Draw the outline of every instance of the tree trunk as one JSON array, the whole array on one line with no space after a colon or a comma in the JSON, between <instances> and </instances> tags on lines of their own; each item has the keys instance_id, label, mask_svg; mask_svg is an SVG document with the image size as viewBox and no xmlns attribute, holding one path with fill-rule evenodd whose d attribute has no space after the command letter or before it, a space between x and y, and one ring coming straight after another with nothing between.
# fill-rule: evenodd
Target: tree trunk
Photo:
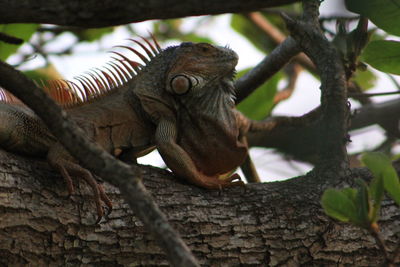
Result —
<instances>
[{"instance_id":1,"label":"tree trunk","mask_svg":"<svg viewBox=\"0 0 400 267\"><path fill-rule=\"evenodd\" d=\"M372 238L363 230L333 221L323 214L319 201L324 188L334 185L343 186L347 183L351 184L355 177L370 178L366 170L358 170L339 181L325 181L321 178L310 175L281 182L246 185L242 188L225 189L221 192L205 190L181 183L168 172L152 167L143 167L144 182L163 211L191 249L202 265L211 266L377 266L384 261ZM11 266L29 265L34 266L76 266L81 265L104 266L135 266L168 265L163 253L152 238L145 232L142 224L132 213L115 188L106 184L105 188L114 205L114 209L107 219L97 225L92 225L96 219L95 205L90 197L91 192L85 183L75 184L76 193L68 199L65 183L45 162L21 157L0 150L0 265ZM380 224L385 238L391 248L397 243L400 211L391 201L384 201Z\"/></svg>"}]
</instances>

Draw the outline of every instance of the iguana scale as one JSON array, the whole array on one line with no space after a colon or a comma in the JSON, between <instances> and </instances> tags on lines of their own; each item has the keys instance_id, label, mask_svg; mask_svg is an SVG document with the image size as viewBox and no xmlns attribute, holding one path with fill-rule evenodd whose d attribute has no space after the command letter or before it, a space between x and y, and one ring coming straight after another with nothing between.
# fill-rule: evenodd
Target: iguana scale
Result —
<instances>
[{"instance_id":1,"label":"iguana scale","mask_svg":"<svg viewBox=\"0 0 400 267\"><path fill-rule=\"evenodd\" d=\"M76 77L76 82L60 80L51 82L44 87L62 104L73 120L83 129L90 140L100 145L108 152L122 159L134 161L139 157L157 148L167 165L175 175L203 188L216 189L243 184L236 174L222 181L218 177L233 170L241 164L247 155L246 133L251 128L252 122L235 109L233 79L238 58L237 54L229 48L216 46L204 43L183 43L179 45L161 49L153 37L153 44L144 38L144 43L134 40L144 51L146 56L131 47L124 46L142 59L145 64L141 65L118 52L114 52L114 60L104 69L95 69L89 75ZM70 195L74 190L71 177L84 179L93 189L99 220L104 214L102 202L111 210L112 204L103 189L90 172L82 167L78 163L50 133L42 121L29 109L23 106L2 102L0 106L0 146L7 150L18 153L47 157L48 162L62 175L66 182Z\"/></svg>"}]
</instances>

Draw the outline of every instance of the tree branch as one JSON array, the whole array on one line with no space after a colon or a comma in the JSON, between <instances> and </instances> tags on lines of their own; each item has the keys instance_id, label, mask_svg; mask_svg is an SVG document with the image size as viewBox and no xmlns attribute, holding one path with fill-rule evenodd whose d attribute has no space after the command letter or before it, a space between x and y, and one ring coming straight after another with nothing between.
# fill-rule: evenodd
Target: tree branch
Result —
<instances>
[{"instance_id":1,"label":"tree branch","mask_svg":"<svg viewBox=\"0 0 400 267\"><path fill-rule=\"evenodd\" d=\"M385 129L393 136L400 138L400 132L398 126L399 121L400 117L400 98L391 100L380 103L372 103L355 110L351 123L350 130L353 130L365 127L371 125L376 124L380 125Z\"/></svg>"},{"instance_id":2,"label":"tree branch","mask_svg":"<svg viewBox=\"0 0 400 267\"><path fill-rule=\"evenodd\" d=\"M274 42L278 45L284 41L287 37L275 26L268 21L260 12L253 12L246 15L252 23L260 29L265 32L266 35ZM314 65L307 56L303 53L299 53L298 55L294 56L293 61L299 64L306 69L312 73L316 75L317 74Z\"/></svg>"},{"instance_id":3,"label":"tree branch","mask_svg":"<svg viewBox=\"0 0 400 267\"><path fill-rule=\"evenodd\" d=\"M237 98L236 102L239 103L252 93L252 92L281 69L285 65L291 60L291 58L300 52L300 48L297 46L296 41L289 37L283 42L279 45L268 55L258 64L252 69L240 78L235 82L236 94Z\"/></svg>"},{"instance_id":4,"label":"tree branch","mask_svg":"<svg viewBox=\"0 0 400 267\"><path fill-rule=\"evenodd\" d=\"M247 135L248 142L250 147L257 147L274 148L299 160L311 163L315 165L318 163L318 148L315 144L315 140L320 139L319 126L321 114L321 109L317 108L304 115L297 117L289 117L277 116L269 117L260 123L263 128L261 131L253 131Z\"/></svg>"},{"instance_id":5,"label":"tree branch","mask_svg":"<svg viewBox=\"0 0 400 267\"><path fill-rule=\"evenodd\" d=\"M347 156L345 144L346 140L348 119L347 92L344 68L339 54L335 48L325 37L320 29L318 19L318 12L319 2L316 0L303 0L303 6L304 12L302 21L296 21L284 15L284 18L291 33L291 35L315 65L321 78L321 122L318 129L319 137L316 141L319 150L318 155L319 161L315 169L317 172L324 173L331 169L333 174L338 175L347 169Z\"/></svg>"},{"instance_id":6,"label":"tree branch","mask_svg":"<svg viewBox=\"0 0 400 267\"><path fill-rule=\"evenodd\" d=\"M47 0L46 1L40 0L12 1L0 0L0 24L15 23L40 23L70 26L89 27L101 27L125 24L153 19L162 19L213 14L232 13L247 12L264 8L284 5L296 2L299 0L253 0L245 1L239 0L223 1L205 0L201 1L193 0L182 1L178 0L158 0L154 1L142 0L130 1L126 0L120 1L108 1L101 3L95 0L79 1Z\"/></svg>"},{"instance_id":7,"label":"tree branch","mask_svg":"<svg viewBox=\"0 0 400 267\"><path fill-rule=\"evenodd\" d=\"M43 120L50 130L58 139L63 145L83 166L119 188L132 209L143 222L148 231L155 236L160 245L165 251L171 263L175 266L198 266L197 262L179 236L172 228L169 224L165 216L159 209L139 179L141 175L140 168L127 165L117 160L103 150L97 145L86 140L84 133L53 100L50 99L44 91L37 87L34 83L21 73L5 63L0 62L0 85L12 93L21 100L29 107Z\"/></svg>"},{"instance_id":8,"label":"tree branch","mask_svg":"<svg viewBox=\"0 0 400 267\"><path fill-rule=\"evenodd\" d=\"M295 89L298 78L302 70L302 68L299 64L291 63L286 66L285 71L288 76L288 82L286 86L275 94L273 102L274 104L275 105L284 100L288 99L293 93Z\"/></svg>"},{"instance_id":9,"label":"tree branch","mask_svg":"<svg viewBox=\"0 0 400 267\"><path fill-rule=\"evenodd\" d=\"M366 236L366 232L348 224L336 223L325 215L319 203L322 191L329 186L339 187L350 184L355 178L372 179L371 174L364 169L354 170L351 175L334 180L304 176L282 182L251 184L244 188L233 188L219 192L213 192L181 183L168 172L154 167L144 166L140 168L145 175L144 183L162 209L190 247L202 266L335 266L339 263L346 266L379 266L384 260L373 239ZM13 266L27 265L38 266L48 265L61 266L69 265L118 266L167 266L166 257L156 245L156 240L145 233L145 225L138 220L123 201L120 192L106 183L105 190L116 205L108 220L97 226L89 224L86 218L91 216L88 205L95 206L90 200L90 192L83 184L77 187L77 194L71 199L65 198L63 179L52 171L48 164L0 151L0 265ZM386 240L397 240L395 228L399 226L399 210L393 201L385 201L379 223Z\"/></svg>"},{"instance_id":10,"label":"tree branch","mask_svg":"<svg viewBox=\"0 0 400 267\"><path fill-rule=\"evenodd\" d=\"M23 43L24 41L22 39L14 37L15 36L11 36L7 34L0 32L0 41L3 42L10 44L19 45Z\"/></svg>"}]
</instances>

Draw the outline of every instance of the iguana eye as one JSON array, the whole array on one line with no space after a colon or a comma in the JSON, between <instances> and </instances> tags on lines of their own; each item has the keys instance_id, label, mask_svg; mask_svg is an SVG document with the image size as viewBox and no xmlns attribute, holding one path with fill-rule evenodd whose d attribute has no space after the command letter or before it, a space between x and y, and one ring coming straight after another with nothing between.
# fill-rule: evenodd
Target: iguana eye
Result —
<instances>
[{"instance_id":1,"label":"iguana eye","mask_svg":"<svg viewBox=\"0 0 400 267\"><path fill-rule=\"evenodd\" d=\"M182 95L188 92L193 86L197 85L197 80L194 78L183 75L177 75L171 79L170 85L173 92L179 95Z\"/></svg>"}]
</instances>

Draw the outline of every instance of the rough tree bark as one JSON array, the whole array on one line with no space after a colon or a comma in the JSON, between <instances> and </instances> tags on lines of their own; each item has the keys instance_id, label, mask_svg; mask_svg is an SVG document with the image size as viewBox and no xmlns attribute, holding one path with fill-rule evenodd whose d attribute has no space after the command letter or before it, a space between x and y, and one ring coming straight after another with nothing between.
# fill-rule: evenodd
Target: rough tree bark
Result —
<instances>
[{"instance_id":1,"label":"rough tree bark","mask_svg":"<svg viewBox=\"0 0 400 267\"><path fill-rule=\"evenodd\" d=\"M143 167L145 184L174 227L181 235L201 264L207 266L376 266L382 263L382 256L371 237L360 229L332 221L322 212L319 202L322 191L329 186L341 187L352 182L357 177L369 178L369 173L360 169L338 181L326 180L317 177L305 176L283 182L248 185L244 188L234 188L218 193L183 184L166 171L151 167ZM46 162L19 157L1 150L0 155L0 266L19 266L29 264L33 266L87 266L168 265L166 258L156 242L148 234L139 220L134 216L116 188L106 184L106 190L116 207L107 220L98 225L93 225L95 219L95 207L90 198L91 192L84 182L77 186L77 193L70 199L66 198L67 193L62 178L53 172ZM391 247L396 243L400 226L399 209L392 202L384 201L381 222L383 234Z\"/></svg>"},{"instance_id":2,"label":"rough tree bark","mask_svg":"<svg viewBox=\"0 0 400 267\"><path fill-rule=\"evenodd\" d=\"M39 23L85 27L101 27L124 24L153 19L162 19L210 14L233 13L241 13L268 7L280 6L300 1L298 0L250 0L246 1L238 0L223 1L207 0L200 1L194 0L158 0L152 1L144 0L128 1L130 0L118 1L102 1L90 0L82 1L42 0L12 1L0 0L0 24L11 23Z\"/></svg>"}]
</instances>

